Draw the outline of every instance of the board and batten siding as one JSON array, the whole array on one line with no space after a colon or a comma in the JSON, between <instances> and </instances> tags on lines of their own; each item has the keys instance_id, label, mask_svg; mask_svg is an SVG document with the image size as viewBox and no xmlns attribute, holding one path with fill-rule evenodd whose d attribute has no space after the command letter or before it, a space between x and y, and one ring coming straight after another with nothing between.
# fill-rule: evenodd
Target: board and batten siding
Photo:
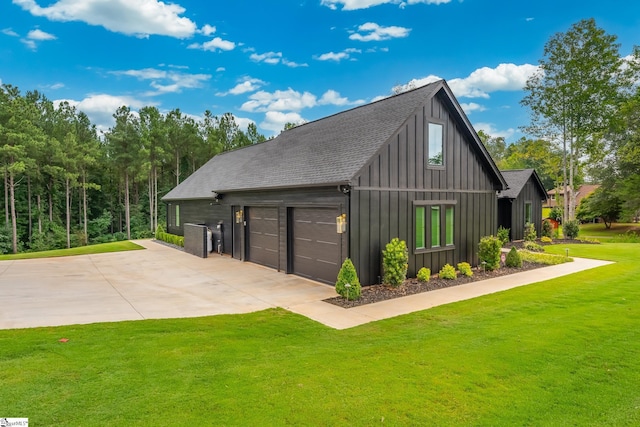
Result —
<instances>
[{"instance_id":1,"label":"board and batten siding","mask_svg":"<svg viewBox=\"0 0 640 427\"><path fill-rule=\"evenodd\" d=\"M363 169L355 179L351 195L350 223L350 253L359 275L361 283L365 285L377 283L382 273L382 251L387 243L395 237L405 240L409 249L409 277L415 277L418 269L424 266L436 274L446 262L454 266L459 262L468 262L473 265L478 264L477 249L480 237L496 233L497 204L496 191L499 186L479 158L480 152L472 144L467 129L452 118L449 106L438 96L434 96L423 108L416 111ZM446 201L454 203L454 247L422 253L415 250L414 211L415 201ZM426 160L428 156L427 126L429 122L442 124L444 128L443 166L428 166Z\"/></svg>"},{"instance_id":2,"label":"board and batten siding","mask_svg":"<svg viewBox=\"0 0 640 427\"><path fill-rule=\"evenodd\" d=\"M511 204L511 236L512 240L520 240L524 239L525 216L525 202L531 202L532 206L532 222L536 228L537 236L541 237L542 217L542 202L540 193L531 177L522 189L518 196Z\"/></svg>"}]
</instances>

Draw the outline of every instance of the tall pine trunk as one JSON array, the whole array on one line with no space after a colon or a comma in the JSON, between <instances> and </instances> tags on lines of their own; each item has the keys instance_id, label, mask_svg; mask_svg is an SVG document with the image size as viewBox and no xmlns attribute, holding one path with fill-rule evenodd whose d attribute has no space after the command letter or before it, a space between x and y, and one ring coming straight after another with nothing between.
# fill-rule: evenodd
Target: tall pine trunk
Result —
<instances>
[{"instance_id":1,"label":"tall pine trunk","mask_svg":"<svg viewBox=\"0 0 640 427\"><path fill-rule=\"evenodd\" d=\"M13 172L9 172L9 181L10 203L11 216L12 234L12 250L15 255L18 251L17 238L17 220L15 202L15 186Z\"/></svg>"},{"instance_id":2,"label":"tall pine trunk","mask_svg":"<svg viewBox=\"0 0 640 427\"><path fill-rule=\"evenodd\" d=\"M129 176L128 171L125 171L125 215L126 231L127 239L129 240L131 239L130 226L130 213L129 190Z\"/></svg>"},{"instance_id":3,"label":"tall pine trunk","mask_svg":"<svg viewBox=\"0 0 640 427\"><path fill-rule=\"evenodd\" d=\"M31 191L31 187L30 178L31 177L27 176L27 182L28 204L28 235L29 239L31 239L32 233L32 208Z\"/></svg>"},{"instance_id":4,"label":"tall pine trunk","mask_svg":"<svg viewBox=\"0 0 640 427\"><path fill-rule=\"evenodd\" d=\"M7 170L5 167L4 172L4 181L5 203L5 225L8 229L10 222L9 199L9 194L8 177Z\"/></svg>"},{"instance_id":5,"label":"tall pine trunk","mask_svg":"<svg viewBox=\"0 0 640 427\"><path fill-rule=\"evenodd\" d=\"M152 233L154 230L154 223L153 219L154 211L154 202L153 191L154 193L153 185L154 181L153 180L153 166L149 174L148 185L149 208L150 229Z\"/></svg>"},{"instance_id":6,"label":"tall pine trunk","mask_svg":"<svg viewBox=\"0 0 640 427\"><path fill-rule=\"evenodd\" d=\"M158 224L158 174L157 167L154 167L154 226L153 230L154 234L157 228Z\"/></svg>"},{"instance_id":7,"label":"tall pine trunk","mask_svg":"<svg viewBox=\"0 0 640 427\"><path fill-rule=\"evenodd\" d=\"M87 194L86 175L86 171L83 171L82 180L82 189L83 217L83 228L85 237L86 238L88 243L87 221Z\"/></svg>"},{"instance_id":8,"label":"tall pine trunk","mask_svg":"<svg viewBox=\"0 0 640 427\"><path fill-rule=\"evenodd\" d=\"M68 176L65 181L65 188L66 210L66 230L67 248L70 248L70 229L71 215L70 184Z\"/></svg>"},{"instance_id":9,"label":"tall pine trunk","mask_svg":"<svg viewBox=\"0 0 640 427\"><path fill-rule=\"evenodd\" d=\"M37 201L38 223L38 232L41 233L42 233L42 222L41 217L42 213L41 206L41 195L39 194L38 193L36 197Z\"/></svg>"}]
</instances>

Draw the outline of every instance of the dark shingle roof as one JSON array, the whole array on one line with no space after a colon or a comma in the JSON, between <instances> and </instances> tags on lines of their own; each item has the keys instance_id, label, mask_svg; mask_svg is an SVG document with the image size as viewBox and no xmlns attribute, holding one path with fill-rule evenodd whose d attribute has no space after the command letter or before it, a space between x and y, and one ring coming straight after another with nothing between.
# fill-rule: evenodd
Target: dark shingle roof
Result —
<instances>
[{"instance_id":1,"label":"dark shingle roof","mask_svg":"<svg viewBox=\"0 0 640 427\"><path fill-rule=\"evenodd\" d=\"M438 81L422 87L293 128L263 143L220 154L214 157L188 178L161 199L166 200L177 200L211 198L212 191L220 193L244 190L254 190L348 184L384 144L417 109L444 87L449 91L444 81ZM489 159L497 175L500 175L493 162Z\"/></svg>"},{"instance_id":2,"label":"dark shingle roof","mask_svg":"<svg viewBox=\"0 0 640 427\"><path fill-rule=\"evenodd\" d=\"M499 193L499 198L503 198L516 199L532 175L534 176L534 182L538 184L538 189L541 194L541 200L546 198L546 191L542 183L534 169L522 169L520 170L503 170L501 172L508 186L508 189L504 190Z\"/></svg>"}]
</instances>

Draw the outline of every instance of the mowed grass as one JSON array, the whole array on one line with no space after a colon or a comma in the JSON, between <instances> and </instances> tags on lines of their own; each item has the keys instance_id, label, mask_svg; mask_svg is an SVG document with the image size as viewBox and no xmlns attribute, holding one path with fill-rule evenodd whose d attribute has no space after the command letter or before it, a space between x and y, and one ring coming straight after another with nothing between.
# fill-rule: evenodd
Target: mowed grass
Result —
<instances>
[{"instance_id":1,"label":"mowed grass","mask_svg":"<svg viewBox=\"0 0 640 427\"><path fill-rule=\"evenodd\" d=\"M27 417L33 425L93 426L124 425L142 426L155 425L402 425L561 426L640 425L640 245L625 244L549 246L548 251L563 254L568 246L571 255L613 260L615 264L553 280L340 331L333 330L279 308L250 314L189 319L142 321L49 328L0 331L0 416Z\"/></svg>"},{"instance_id":2,"label":"mowed grass","mask_svg":"<svg viewBox=\"0 0 640 427\"><path fill-rule=\"evenodd\" d=\"M117 241L119 242L114 242L99 244L77 247L68 249L64 249L36 252L29 252L14 254L4 254L0 255L0 260L34 259L39 258L61 257L79 255L97 254L102 253L127 251L132 250L140 250L145 248L130 241Z\"/></svg>"},{"instance_id":3,"label":"mowed grass","mask_svg":"<svg viewBox=\"0 0 640 427\"><path fill-rule=\"evenodd\" d=\"M634 223L613 223L610 229L607 229L603 223L587 223L580 226L579 238L590 238L597 239L603 242L624 238L627 233L634 234L638 237L638 241L640 242L640 224Z\"/></svg>"}]
</instances>

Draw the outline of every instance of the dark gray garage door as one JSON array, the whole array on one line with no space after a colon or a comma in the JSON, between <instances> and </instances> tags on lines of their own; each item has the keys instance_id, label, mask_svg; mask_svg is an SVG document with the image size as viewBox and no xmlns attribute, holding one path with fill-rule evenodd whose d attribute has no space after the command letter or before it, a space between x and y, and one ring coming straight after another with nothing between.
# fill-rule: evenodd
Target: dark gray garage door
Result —
<instances>
[{"instance_id":1,"label":"dark gray garage door","mask_svg":"<svg viewBox=\"0 0 640 427\"><path fill-rule=\"evenodd\" d=\"M336 218L339 214L338 209L322 208L293 208L293 239L292 258L294 274L329 284L334 284L341 264L341 234L336 233Z\"/></svg>"},{"instance_id":2,"label":"dark gray garage door","mask_svg":"<svg viewBox=\"0 0 640 427\"><path fill-rule=\"evenodd\" d=\"M264 207L250 207L246 209L247 211L247 233L248 241L247 243L248 253L247 257L249 261L277 269L278 269L278 249L279 245L278 212L278 208Z\"/></svg>"}]
</instances>

